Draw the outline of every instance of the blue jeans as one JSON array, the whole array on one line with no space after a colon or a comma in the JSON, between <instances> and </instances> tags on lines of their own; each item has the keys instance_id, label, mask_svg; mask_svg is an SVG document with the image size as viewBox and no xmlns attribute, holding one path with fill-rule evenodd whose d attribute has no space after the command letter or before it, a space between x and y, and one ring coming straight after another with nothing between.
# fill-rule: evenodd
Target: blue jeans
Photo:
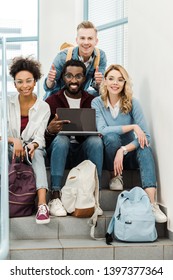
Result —
<instances>
[{"instance_id":1,"label":"blue jeans","mask_svg":"<svg viewBox=\"0 0 173 280\"><path fill-rule=\"evenodd\" d=\"M90 136L85 139L82 143L70 143L70 137L62 135L57 135L49 147L47 151L50 159L51 177L51 189L56 192L62 188L62 181L65 169L70 169L77 165L84 160L88 159L92 161L96 166L98 174L99 182L99 186L101 189L101 180L103 160L103 146L102 139L97 136Z\"/></svg>"},{"instance_id":2,"label":"blue jeans","mask_svg":"<svg viewBox=\"0 0 173 280\"><path fill-rule=\"evenodd\" d=\"M125 169L135 169L139 168L142 185L143 188L150 187L156 187L156 177L155 164L151 148L145 146L144 149L140 148L140 147L124 156L123 167ZM114 169L114 158L117 151L122 145L126 145L128 143L122 143L121 138L121 136L115 133L107 133L109 134L103 136L104 149L105 153L105 166L107 170L113 171Z\"/></svg>"}]
</instances>

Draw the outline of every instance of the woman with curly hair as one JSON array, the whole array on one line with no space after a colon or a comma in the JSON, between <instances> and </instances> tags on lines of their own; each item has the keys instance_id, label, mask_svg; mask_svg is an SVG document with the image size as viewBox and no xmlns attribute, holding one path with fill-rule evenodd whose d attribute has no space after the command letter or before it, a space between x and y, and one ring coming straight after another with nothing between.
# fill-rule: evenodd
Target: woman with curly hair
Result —
<instances>
[{"instance_id":1,"label":"woman with curly hair","mask_svg":"<svg viewBox=\"0 0 173 280\"><path fill-rule=\"evenodd\" d=\"M122 173L123 169L135 169L139 167L141 177L142 187L149 196L156 222L162 223L167 221L167 218L155 202L156 184L156 180L155 165L150 144L150 138L142 110L138 100L132 97L132 87L128 73L121 65L110 65L105 72L103 81L100 88L101 96L95 98L92 102L92 106L96 111L96 118L97 130L102 134L105 152L105 165L106 169L111 171L112 177L109 186L111 190L122 190L123 188Z\"/></svg>"},{"instance_id":2,"label":"woman with curly hair","mask_svg":"<svg viewBox=\"0 0 173 280\"><path fill-rule=\"evenodd\" d=\"M50 109L48 104L38 98L34 91L35 84L42 76L40 68L41 68L40 63L29 56L25 58L21 56L13 58L10 68L10 74L14 80L14 85L17 91L14 95L10 95L7 99L8 117L8 132L9 154L9 158L17 158L23 161L25 156L25 151L24 147L27 146L32 160L32 167L34 171L36 180L36 186L38 198L38 210L36 216L36 222L39 224L49 223L50 220L48 207L46 203L46 193L48 189L48 185L45 165L44 156L45 140L44 135L50 115Z\"/></svg>"}]
</instances>

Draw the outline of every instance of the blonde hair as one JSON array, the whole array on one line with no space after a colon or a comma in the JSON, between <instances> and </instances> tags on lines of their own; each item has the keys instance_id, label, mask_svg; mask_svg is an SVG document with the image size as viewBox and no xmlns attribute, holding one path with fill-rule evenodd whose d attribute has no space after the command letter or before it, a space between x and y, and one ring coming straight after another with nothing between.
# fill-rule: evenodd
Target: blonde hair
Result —
<instances>
[{"instance_id":1,"label":"blonde hair","mask_svg":"<svg viewBox=\"0 0 173 280\"><path fill-rule=\"evenodd\" d=\"M127 114L131 111L132 107L132 97L133 93L132 88L132 84L131 84L129 76L126 70L120 65L116 64L111 64L106 70L104 74L104 79L101 84L100 89L101 97L106 107L107 105L107 98L109 97L109 93L105 84L105 81L104 81L108 75L110 71L115 70L119 71L124 79L125 81L125 83L122 92L119 94L121 95L120 102L120 109L123 113Z\"/></svg>"},{"instance_id":2,"label":"blonde hair","mask_svg":"<svg viewBox=\"0 0 173 280\"><path fill-rule=\"evenodd\" d=\"M82 28L87 29L91 28L95 30L96 34L97 32L97 30L95 26L92 22L88 21L84 21L80 23L77 27L77 31Z\"/></svg>"}]
</instances>

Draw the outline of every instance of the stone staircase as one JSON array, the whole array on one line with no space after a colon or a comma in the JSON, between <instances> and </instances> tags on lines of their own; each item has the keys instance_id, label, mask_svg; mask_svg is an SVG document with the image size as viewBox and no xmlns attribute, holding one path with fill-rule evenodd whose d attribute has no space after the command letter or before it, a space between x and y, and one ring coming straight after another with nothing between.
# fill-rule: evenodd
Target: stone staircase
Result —
<instances>
[{"instance_id":1,"label":"stone staircase","mask_svg":"<svg viewBox=\"0 0 173 280\"><path fill-rule=\"evenodd\" d=\"M103 185L106 187L101 191L100 198L101 207L104 211L104 214L98 218L98 222L95 231L95 236L104 239L98 240L93 240L90 236L90 229L87 218L77 218L69 216L65 217L51 217L50 223L46 225L37 225L35 221L35 216L33 216L22 218L14 218L10 219L10 250L8 258L12 260L78 260L76 259L85 260L173 260L173 242L167 236L167 224L156 224L158 235L158 241L151 243L126 243L115 241L111 245L107 245L104 238L108 224L111 218L115 208L116 202L119 192L108 190L108 184L110 177L109 172L105 171L103 173ZM133 171L124 171L123 175L124 181L124 188L135 186L140 184L139 173L135 170ZM67 171L64 179L64 181L68 173Z\"/></svg>"}]
</instances>

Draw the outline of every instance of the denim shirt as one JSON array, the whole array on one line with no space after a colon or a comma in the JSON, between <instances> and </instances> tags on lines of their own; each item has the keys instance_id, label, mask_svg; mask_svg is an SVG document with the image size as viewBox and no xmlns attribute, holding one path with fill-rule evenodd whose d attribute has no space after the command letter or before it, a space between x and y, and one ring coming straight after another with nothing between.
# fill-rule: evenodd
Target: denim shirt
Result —
<instances>
[{"instance_id":1,"label":"denim shirt","mask_svg":"<svg viewBox=\"0 0 173 280\"><path fill-rule=\"evenodd\" d=\"M58 53L53 62L54 65L57 73L56 76L56 80L55 84L53 88L49 89L46 84L46 78L44 82L44 89L46 93L45 94L44 99L55 93L64 87L64 83L62 79L61 80L61 75L62 69L66 61L66 58L68 49L66 49ZM94 59L96 56L97 55L95 50L94 49L93 55L93 59L91 63L87 68L86 75L86 80L84 84L84 90L89 92L90 93L89 87L92 86L92 82L94 81L94 71L95 73L94 64ZM105 69L106 69L107 59L104 51L100 50L100 54L99 71L100 72L104 75ZM72 59L77 60L79 60L78 52L79 48L77 47L73 48ZM93 89L92 89L93 91L95 90Z\"/></svg>"}]
</instances>

